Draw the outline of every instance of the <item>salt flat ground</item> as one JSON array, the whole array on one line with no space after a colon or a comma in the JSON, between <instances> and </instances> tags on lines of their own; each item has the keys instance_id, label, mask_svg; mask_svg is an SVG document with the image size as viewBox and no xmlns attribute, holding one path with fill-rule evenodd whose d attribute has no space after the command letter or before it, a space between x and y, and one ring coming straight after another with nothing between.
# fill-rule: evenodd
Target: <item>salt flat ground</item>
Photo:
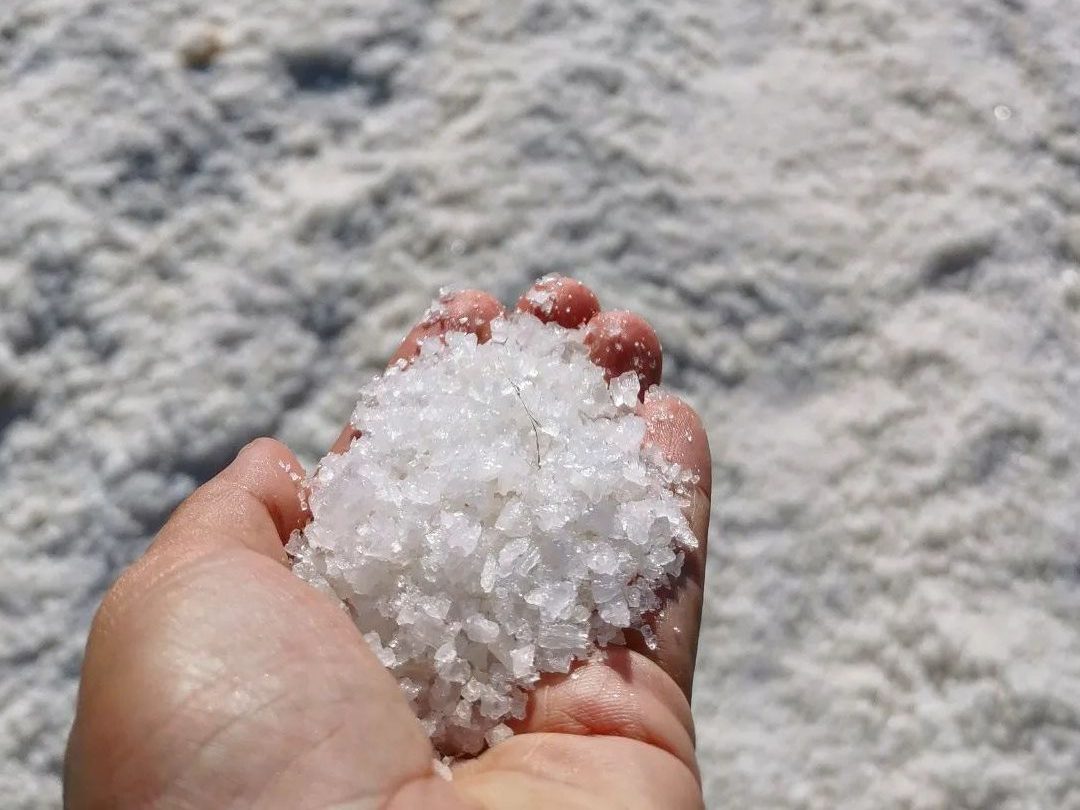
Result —
<instances>
[{"instance_id":1,"label":"salt flat ground","mask_svg":"<svg viewBox=\"0 0 1080 810\"><path fill-rule=\"evenodd\" d=\"M593 285L606 303L646 313L665 342L667 379L703 412L715 453L714 540L695 706L706 795L710 808L1080 808L1080 13L1074 0L506 0L235 0L6 0L0 10L0 402L0 790L5 808L54 808L85 628L100 594L176 503L254 435L275 434L313 462L332 439L354 396L442 283L481 285L510 300L539 273L569 271Z\"/></svg>"}]
</instances>

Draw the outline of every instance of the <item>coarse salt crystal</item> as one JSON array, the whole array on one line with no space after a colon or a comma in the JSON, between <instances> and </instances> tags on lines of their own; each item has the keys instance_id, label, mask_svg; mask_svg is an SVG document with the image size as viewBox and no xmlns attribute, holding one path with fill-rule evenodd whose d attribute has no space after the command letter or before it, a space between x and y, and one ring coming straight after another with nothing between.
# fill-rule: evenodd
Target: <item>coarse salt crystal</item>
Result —
<instances>
[{"instance_id":1,"label":"coarse salt crystal","mask_svg":"<svg viewBox=\"0 0 1080 810\"><path fill-rule=\"evenodd\" d=\"M649 645L656 641L644 618L662 606L657 592L678 575L686 552L697 544L683 513L692 478L641 444L646 424L637 414L639 379L631 372L606 383L601 369L590 362L582 331L544 324L529 314L516 313L491 323L492 340L480 345L474 335L454 333L424 342L412 366L396 365L364 387L351 422L361 434L344 453L327 455L310 481L311 522L287 544L297 575L343 601L377 659L394 674L427 734L441 750L468 754L513 735L503 720L525 716L526 694L543 672L565 672L599 645L622 642L622 629L639 628ZM431 318L444 316L443 302L432 307Z\"/></svg>"}]
</instances>

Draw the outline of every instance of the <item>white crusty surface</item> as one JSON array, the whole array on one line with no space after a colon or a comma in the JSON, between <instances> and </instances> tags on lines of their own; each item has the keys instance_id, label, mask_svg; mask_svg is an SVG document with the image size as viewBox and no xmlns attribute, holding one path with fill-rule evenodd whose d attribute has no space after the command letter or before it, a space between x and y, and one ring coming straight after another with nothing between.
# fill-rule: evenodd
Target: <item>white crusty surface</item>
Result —
<instances>
[{"instance_id":1,"label":"white crusty surface","mask_svg":"<svg viewBox=\"0 0 1080 810\"><path fill-rule=\"evenodd\" d=\"M323 456L368 380L441 285L462 282L511 300L536 276L561 269L589 282L606 304L645 312L663 338L665 379L700 409L714 447L715 530L693 707L708 807L1028 810L1080 807L1080 273L1080 19L1075 0L517 0L235 0L8 0L0 4L0 620L0 796L11 809L58 807L60 770L86 628L103 591L180 500L258 433L280 436L310 464Z\"/></svg>"}]
</instances>

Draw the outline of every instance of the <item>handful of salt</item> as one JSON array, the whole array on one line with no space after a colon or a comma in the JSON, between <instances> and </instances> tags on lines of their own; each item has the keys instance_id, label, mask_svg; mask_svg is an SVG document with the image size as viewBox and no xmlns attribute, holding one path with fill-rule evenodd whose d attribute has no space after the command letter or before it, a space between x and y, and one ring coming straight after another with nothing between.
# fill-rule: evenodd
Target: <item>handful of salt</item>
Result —
<instances>
[{"instance_id":1,"label":"handful of salt","mask_svg":"<svg viewBox=\"0 0 1080 810\"><path fill-rule=\"evenodd\" d=\"M691 475L641 445L646 424L635 412L639 383L632 371L605 383L603 371L591 362L580 331L542 323L529 314L517 313L493 321L491 339L481 345L472 334L455 333L425 343L411 367L395 366L363 388L351 422L362 434L345 453L326 456L310 483L311 522L288 543L296 574L343 602L378 659L393 673L430 738L440 749L472 754L511 735L504 721L524 716L527 692L544 672L564 672L603 645L623 642L622 630L633 628L652 638L645 616L662 608L658 592L680 573L685 552L697 544L682 511Z\"/></svg>"}]
</instances>

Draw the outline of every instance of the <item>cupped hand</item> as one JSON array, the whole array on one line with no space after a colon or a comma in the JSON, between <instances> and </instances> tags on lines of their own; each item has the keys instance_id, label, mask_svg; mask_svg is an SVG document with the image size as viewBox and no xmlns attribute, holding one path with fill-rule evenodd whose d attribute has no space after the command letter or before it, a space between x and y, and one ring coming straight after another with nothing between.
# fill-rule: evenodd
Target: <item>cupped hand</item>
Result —
<instances>
[{"instance_id":1,"label":"cupped hand","mask_svg":"<svg viewBox=\"0 0 1080 810\"><path fill-rule=\"evenodd\" d=\"M680 399L652 391L639 408L647 424L646 441L699 475L688 514L699 541L654 625L658 646L652 651L638 640L576 667L572 675L546 676L531 694L527 716L515 724L515 736L476 758L456 764L451 782L436 774L433 750L395 682L370 652L347 613L291 574L282 542L306 520L298 495L298 462L285 446L266 438L245 446L233 463L179 506L141 559L123 574L106 596L91 628L65 770L65 805L69 808L199 808L496 810L629 808L680 810L702 807L689 702L702 598L711 477L707 438L696 414ZM645 389L660 381L662 359L656 335L642 318L627 312L600 311L595 295L577 281L559 278L539 281L517 306L567 328L584 327L592 358L612 376L635 369ZM484 292L462 291L445 297L441 308L408 335L391 362L414 357L421 341L451 330L473 331L483 340L502 307ZM347 427L332 449L340 452L354 436Z\"/></svg>"}]
</instances>

